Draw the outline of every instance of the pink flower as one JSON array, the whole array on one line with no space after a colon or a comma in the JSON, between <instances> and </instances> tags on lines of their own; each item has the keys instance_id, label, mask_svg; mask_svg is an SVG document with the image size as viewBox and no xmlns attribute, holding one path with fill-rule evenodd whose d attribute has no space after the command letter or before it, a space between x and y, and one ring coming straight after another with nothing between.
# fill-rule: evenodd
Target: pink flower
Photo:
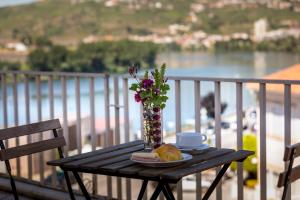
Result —
<instances>
[{"instance_id":1,"label":"pink flower","mask_svg":"<svg viewBox=\"0 0 300 200\"><path fill-rule=\"evenodd\" d=\"M153 80L149 79L144 79L142 82L142 87L146 89L149 89L153 84Z\"/></svg>"},{"instance_id":2,"label":"pink flower","mask_svg":"<svg viewBox=\"0 0 300 200\"><path fill-rule=\"evenodd\" d=\"M140 102L141 100L141 98L140 93L136 93L134 97L136 102Z\"/></svg>"}]
</instances>

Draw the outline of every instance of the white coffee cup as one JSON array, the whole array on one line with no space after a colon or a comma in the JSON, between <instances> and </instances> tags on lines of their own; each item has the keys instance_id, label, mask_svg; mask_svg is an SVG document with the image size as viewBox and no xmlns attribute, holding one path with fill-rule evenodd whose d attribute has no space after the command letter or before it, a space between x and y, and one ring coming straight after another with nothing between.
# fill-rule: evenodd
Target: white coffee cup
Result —
<instances>
[{"instance_id":1,"label":"white coffee cup","mask_svg":"<svg viewBox=\"0 0 300 200\"><path fill-rule=\"evenodd\" d=\"M194 148L198 147L203 144L203 142L207 140L207 136L203 134L195 132L181 132L176 134L176 144L178 147L185 148Z\"/></svg>"}]
</instances>

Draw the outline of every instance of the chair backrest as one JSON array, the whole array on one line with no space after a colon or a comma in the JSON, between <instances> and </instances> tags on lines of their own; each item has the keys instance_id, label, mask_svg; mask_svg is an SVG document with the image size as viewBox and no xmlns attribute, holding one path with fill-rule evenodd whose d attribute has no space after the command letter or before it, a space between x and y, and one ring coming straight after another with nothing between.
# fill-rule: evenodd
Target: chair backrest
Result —
<instances>
[{"instance_id":1,"label":"chair backrest","mask_svg":"<svg viewBox=\"0 0 300 200\"><path fill-rule=\"evenodd\" d=\"M284 186L284 189L282 199L285 199L287 193L287 189L290 183L291 183L299 179L300 177L300 165L295 167L293 167L294 160L295 158L300 156L300 143L295 143L297 144L286 146L286 148L285 149L283 161L287 162L288 167L287 170L281 173L280 173L277 186L280 187Z\"/></svg>"},{"instance_id":2,"label":"chair backrest","mask_svg":"<svg viewBox=\"0 0 300 200\"><path fill-rule=\"evenodd\" d=\"M31 124L20 126L4 129L0 130L0 143L1 147L0 154L0 160L4 161L10 159L19 157L36 153L52 149L57 148L61 151L61 146L62 148L66 144L65 140L63 136L58 136L57 129L62 128L58 119L53 119L55 120L50 120ZM18 137L48 131L52 130L55 138L40 141L18 146L17 147L5 148L3 141L4 140Z\"/></svg>"}]
</instances>

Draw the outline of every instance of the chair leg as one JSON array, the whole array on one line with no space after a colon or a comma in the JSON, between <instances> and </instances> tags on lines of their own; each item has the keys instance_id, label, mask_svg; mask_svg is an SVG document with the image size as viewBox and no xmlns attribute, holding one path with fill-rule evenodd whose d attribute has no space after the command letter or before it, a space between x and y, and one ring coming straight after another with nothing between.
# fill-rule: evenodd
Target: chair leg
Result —
<instances>
[{"instance_id":1,"label":"chair leg","mask_svg":"<svg viewBox=\"0 0 300 200\"><path fill-rule=\"evenodd\" d=\"M81 190L86 199L87 200L91 200L90 196L85 187L82 181L80 176L79 175L76 171L72 171L72 172L74 175L77 182L78 183Z\"/></svg>"},{"instance_id":2,"label":"chair leg","mask_svg":"<svg viewBox=\"0 0 300 200\"><path fill-rule=\"evenodd\" d=\"M64 174L68 190L71 200L76 200L74 195L70 180L69 175L67 171L64 171Z\"/></svg>"},{"instance_id":3,"label":"chair leg","mask_svg":"<svg viewBox=\"0 0 300 200\"><path fill-rule=\"evenodd\" d=\"M13 192L14 198L15 200L19 200L16 188L15 182L10 172L9 172L11 187Z\"/></svg>"},{"instance_id":4,"label":"chair leg","mask_svg":"<svg viewBox=\"0 0 300 200\"><path fill-rule=\"evenodd\" d=\"M19 200L16 188L15 182L11 173L11 168L10 164L8 160L5 161L6 168L10 178L11 187L14 197L15 200ZM3 147L0 148L3 149ZM3 146L3 141L2 144Z\"/></svg>"},{"instance_id":5,"label":"chair leg","mask_svg":"<svg viewBox=\"0 0 300 200\"><path fill-rule=\"evenodd\" d=\"M286 198L289 186L289 184L288 184L284 186L284 188L282 196L282 200L285 200Z\"/></svg>"}]
</instances>

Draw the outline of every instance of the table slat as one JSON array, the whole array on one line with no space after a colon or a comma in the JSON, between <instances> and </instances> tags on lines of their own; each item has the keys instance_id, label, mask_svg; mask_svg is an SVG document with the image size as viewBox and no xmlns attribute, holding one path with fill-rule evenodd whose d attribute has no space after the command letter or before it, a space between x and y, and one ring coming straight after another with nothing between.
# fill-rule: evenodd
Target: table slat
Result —
<instances>
[{"instance_id":1,"label":"table slat","mask_svg":"<svg viewBox=\"0 0 300 200\"><path fill-rule=\"evenodd\" d=\"M83 159L91 157L102 154L108 153L114 151L139 145L143 144L143 140L137 140L137 141L126 143L114 146L108 147L104 149L100 149L95 151L90 152L68 157L62 159L56 160L51 161L47 162L48 165L59 166L66 163Z\"/></svg>"},{"instance_id":2,"label":"table slat","mask_svg":"<svg viewBox=\"0 0 300 200\"><path fill-rule=\"evenodd\" d=\"M194 155L193 159L181 165L170 168L147 168L144 170L138 172L137 171L138 175L150 177L154 177L159 176L165 173L173 171L187 168L195 164L198 164L207 160L222 156L230 153L234 152L234 150L228 149L223 149L217 150L214 148L212 148L212 150L208 152L206 152L202 154Z\"/></svg>"},{"instance_id":3,"label":"table slat","mask_svg":"<svg viewBox=\"0 0 300 200\"><path fill-rule=\"evenodd\" d=\"M176 181L180 179L185 176L199 172L206 170L223 165L224 164L229 163L233 161L239 161L246 158L251 155L255 153L251 151L240 150L240 151L230 153L220 157L215 158L193 166L184 168L178 169L175 171L168 172L163 174L162 177L163 179Z\"/></svg>"},{"instance_id":4,"label":"table slat","mask_svg":"<svg viewBox=\"0 0 300 200\"><path fill-rule=\"evenodd\" d=\"M109 159L126 154L131 153L138 151L140 151L144 149L144 145L143 144L141 145L135 146L118 150L113 151L102 154L91 156L90 157L74 161L73 161L60 165L64 168L71 168L75 169L82 165L94 162L99 162L99 163L103 162L107 159Z\"/></svg>"},{"instance_id":5,"label":"table slat","mask_svg":"<svg viewBox=\"0 0 300 200\"><path fill-rule=\"evenodd\" d=\"M111 173L117 172L117 170L128 167L133 165L137 165L136 163L130 160L126 160L121 162L120 162L109 165L108 165L101 167L100 171L103 171Z\"/></svg>"},{"instance_id":6,"label":"table slat","mask_svg":"<svg viewBox=\"0 0 300 200\"><path fill-rule=\"evenodd\" d=\"M115 157L108 159L105 160L100 162L98 161L93 162L91 163L80 165L79 168L87 169L92 170L97 169L103 166L109 165L122 162L123 161L129 160L131 156L131 153L130 153L128 154L127 154Z\"/></svg>"}]
</instances>

